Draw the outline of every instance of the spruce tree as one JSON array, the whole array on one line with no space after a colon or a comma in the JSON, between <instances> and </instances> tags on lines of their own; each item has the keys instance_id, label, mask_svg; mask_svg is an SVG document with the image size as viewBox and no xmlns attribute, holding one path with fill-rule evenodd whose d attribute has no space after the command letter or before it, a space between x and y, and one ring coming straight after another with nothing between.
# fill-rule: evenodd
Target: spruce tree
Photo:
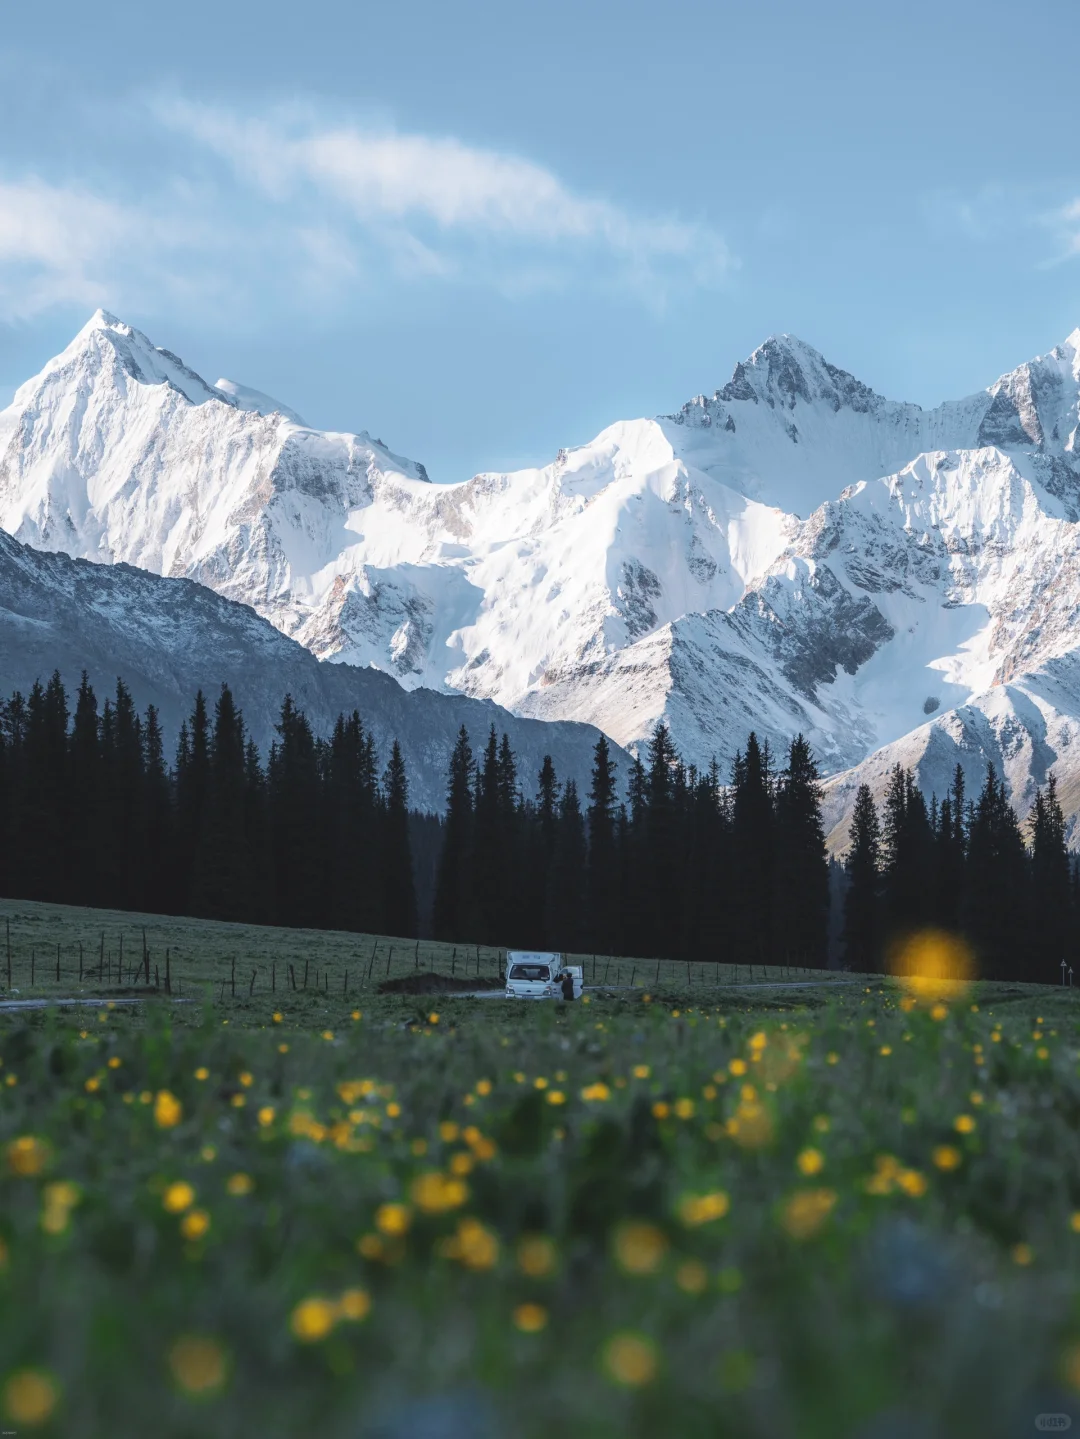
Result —
<instances>
[{"instance_id":1,"label":"spruce tree","mask_svg":"<svg viewBox=\"0 0 1080 1439\"><path fill-rule=\"evenodd\" d=\"M273 849L273 893L277 922L298 927L316 926L325 912L325 896L319 839L321 818L319 766L316 744L306 715L296 707L290 694L285 696L268 765L268 810Z\"/></svg>"},{"instance_id":2,"label":"spruce tree","mask_svg":"<svg viewBox=\"0 0 1080 1439\"><path fill-rule=\"evenodd\" d=\"M209 759L209 780L193 869L190 912L205 918L251 920L255 918L254 893L255 876L247 826L246 779L246 738L243 718L227 685L223 685L216 704Z\"/></svg>"},{"instance_id":3,"label":"spruce tree","mask_svg":"<svg viewBox=\"0 0 1080 1439\"><path fill-rule=\"evenodd\" d=\"M821 969L826 965L829 904L829 878L821 810L821 791L817 766L807 741L800 733L790 744L787 766L778 778L775 803L775 856L774 861L775 907L774 941L778 960Z\"/></svg>"},{"instance_id":4,"label":"spruce tree","mask_svg":"<svg viewBox=\"0 0 1080 1439\"><path fill-rule=\"evenodd\" d=\"M172 867L173 863L172 798L170 779L165 765L163 739L157 709L151 704L147 709L142 729L143 747L143 762L142 831L144 844L140 906L154 913L169 913L173 905Z\"/></svg>"},{"instance_id":5,"label":"spruce tree","mask_svg":"<svg viewBox=\"0 0 1080 1439\"><path fill-rule=\"evenodd\" d=\"M985 782L975 807L968 838L968 885L966 895L965 931L974 944L981 974L990 978L1028 977L1030 934L1028 928L1028 860L1016 816L1008 803L1003 782L997 776L992 764L988 764Z\"/></svg>"},{"instance_id":6,"label":"spruce tree","mask_svg":"<svg viewBox=\"0 0 1080 1439\"><path fill-rule=\"evenodd\" d=\"M447 787L447 804L443 848L439 863L434 904L434 928L436 939L460 943L472 939L473 918L472 897L473 756L467 729L462 725L450 760Z\"/></svg>"},{"instance_id":7,"label":"spruce tree","mask_svg":"<svg viewBox=\"0 0 1080 1439\"><path fill-rule=\"evenodd\" d=\"M587 818L588 855L586 880L588 944L596 950L606 954L617 952L619 889L615 837L616 769L606 737L601 733L594 749Z\"/></svg>"},{"instance_id":8,"label":"spruce tree","mask_svg":"<svg viewBox=\"0 0 1080 1439\"><path fill-rule=\"evenodd\" d=\"M764 963L773 959L773 869L774 857L773 792L774 784L768 745L760 746L755 733L751 731L744 754L736 756L733 773L732 846L734 874L732 924L735 956L743 961Z\"/></svg>"},{"instance_id":9,"label":"spruce tree","mask_svg":"<svg viewBox=\"0 0 1080 1439\"><path fill-rule=\"evenodd\" d=\"M210 739L208 714L204 694L200 689L196 695L191 716L181 727L178 743L175 770L175 822L176 906L179 913L189 913L197 848L200 840L210 778Z\"/></svg>"},{"instance_id":10,"label":"spruce tree","mask_svg":"<svg viewBox=\"0 0 1080 1439\"><path fill-rule=\"evenodd\" d=\"M382 851L384 926L388 933L410 938L416 934L416 906L412 858L409 833L408 788L406 770L399 743L395 739L383 781L384 809Z\"/></svg>"},{"instance_id":11,"label":"spruce tree","mask_svg":"<svg viewBox=\"0 0 1080 1439\"><path fill-rule=\"evenodd\" d=\"M847 966L858 971L875 972L881 969L881 825L870 787L864 783L858 789L851 822L851 843L846 864L848 881L844 917L844 941Z\"/></svg>"},{"instance_id":12,"label":"spruce tree","mask_svg":"<svg viewBox=\"0 0 1080 1439\"><path fill-rule=\"evenodd\" d=\"M77 694L69 745L69 768L71 791L71 832L70 839L71 875L70 894L72 903L92 905L99 892L99 856L102 824L101 761L97 698L84 670Z\"/></svg>"},{"instance_id":13,"label":"spruce tree","mask_svg":"<svg viewBox=\"0 0 1080 1439\"><path fill-rule=\"evenodd\" d=\"M934 837L925 801L912 773L897 764L891 773L885 799L882 849L884 877L884 936L886 947L895 946L906 936L933 924L935 915L934 856Z\"/></svg>"},{"instance_id":14,"label":"spruce tree","mask_svg":"<svg viewBox=\"0 0 1080 1439\"><path fill-rule=\"evenodd\" d=\"M1058 799L1055 775L1051 774L1045 789L1039 789L1029 820L1031 839L1031 925L1030 948L1032 961L1030 978L1035 982L1054 983L1060 980L1062 958L1070 965L1075 947L1072 940L1071 879L1064 815Z\"/></svg>"},{"instance_id":15,"label":"spruce tree","mask_svg":"<svg viewBox=\"0 0 1080 1439\"><path fill-rule=\"evenodd\" d=\"M585 888L586 843L584 822L574 781L569 779L562 788L553 869L554 880L550 912L550 936L553 949L567 953L580 953L583 945L582 923Z\"/></svg>"}]
</instances>

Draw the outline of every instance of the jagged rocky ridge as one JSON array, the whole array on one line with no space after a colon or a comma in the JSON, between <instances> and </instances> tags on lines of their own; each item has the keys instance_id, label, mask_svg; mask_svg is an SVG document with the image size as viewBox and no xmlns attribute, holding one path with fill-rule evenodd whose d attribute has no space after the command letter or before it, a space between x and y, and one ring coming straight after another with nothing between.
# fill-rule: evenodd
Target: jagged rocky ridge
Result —
<instances>
[{"instance_id":1,"label":"jagged rocky ridge","mask_svg":"<svg viewBox=\"0 0 1080 1439\"><path fill-rule=\"evenodd\" d=\"M514 716L491 703L423 690L409 693L388 676L370 668L323 664L249 609L189 580L166 579L124 564L106 566L37 551L0 532L0 693L4 698L59 669L71 695L85 667L101 702L113 692L118 675L127 683L139 708L155 703L171 741L201 687L211 703L227 681L245 715L251 735L266 753L286 690L309 716L316 734L328 735L338 714L358 709L385 764L394 738L400 741L408 771L412 807L436 811L444 809L447 763L460 726L464 723L477 750L485 743L492 723L510 736L525 789L530 790L546 753L552 754L558 774L587 787L597 731L575 723L548 725Z\"/></svg>"},{"instance_id":2,"label":"jagged rocky ridge","mask_svg":"<svg viewBox=\"0 0 1080 1439\"><path fill-rule=\"evenodd\" d=\"M929 410L884 399L789 335L767 340L712 397L698 397L672 416L618 423L544 467L441 485L367 436L318 433L273 401L223 381L211 387L132 329L101 313L0 415L0 525L33 545L197 579L249 605L321 658L381 668L404 684L490 698L524 716L590 721L624 745L640 741L663 716L690 760L727 762L752 725L780 747L797 728L808 732L827 771L836 842L858 777L879 778L891 756L910 758L927 787L940 789L957 758L975 779L988 758L1000 765L1022 810L1051 766L1080 805L1080 752L1069 748L1080 706L1080 679L1072 680L1080 596L1080 333L970 398Z\"/></svg>"}]
</instances>

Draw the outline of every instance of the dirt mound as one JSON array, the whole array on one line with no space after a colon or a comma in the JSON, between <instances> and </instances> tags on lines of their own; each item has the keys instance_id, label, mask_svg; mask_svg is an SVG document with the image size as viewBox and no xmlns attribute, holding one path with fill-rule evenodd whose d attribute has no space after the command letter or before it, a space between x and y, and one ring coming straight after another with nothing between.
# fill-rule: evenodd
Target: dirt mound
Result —
<instances>
[{"instance_id":1,"label":"dirt mound","mask_svg":"<svg viewBox=\"0 0 1080 1439\"><path fill-rule=\"evenodd\" d=\"M405 976L388 980L379 984L377 992L385 994L471 993L480 990L500 990L504 988L505 982L503 978L490 976L476 976L469 978L459 978L433 972L416 972Z\"/></svg>"}]
</instances>

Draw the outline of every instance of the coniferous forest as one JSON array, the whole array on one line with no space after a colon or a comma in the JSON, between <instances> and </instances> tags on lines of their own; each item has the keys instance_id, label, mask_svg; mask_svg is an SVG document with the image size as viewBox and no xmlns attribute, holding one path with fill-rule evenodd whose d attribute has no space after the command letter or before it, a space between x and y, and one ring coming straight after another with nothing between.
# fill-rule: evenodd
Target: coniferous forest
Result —
<instances>
[{"instance_id":1,"label":"coniferous forest","mask_svg":"<svg viewBox=\"0 0 1080 1439\"><path fill-rule=\"evenodd\" d=\"M1071 962L1080 912L1077 875L1052 777L1022 830L992 769L978 797L968 800L959 767L949 795L927 802L908 771L895 769L880 814L866 785L858 793L840 885L830 885L817 766L801 735L779 759L751 733L729 776L684 766L663 724L621 775L605 738L596 743L588 793L558 776L549 758L536 776L520 774L507 737L492 730L480 754L461 730L447 774L447 810L440 818L409 814L409 781L398 745L381 757L359 714L340 716L329 738L315 737L306 718L286 695L269 755L260 755L227 686L210 706L200 692L169 755L154 707L139 715L123 681L101 706L85 677L72 699L57 676L0 704L0 892L15 897L203 917L585 953L825 967L829 953L830 893L834 894L834 959L862 972L886 969L893 940L931 926L966 936L985 975L1060 982L1060 961Z\"/></svg>"}]
</instances>

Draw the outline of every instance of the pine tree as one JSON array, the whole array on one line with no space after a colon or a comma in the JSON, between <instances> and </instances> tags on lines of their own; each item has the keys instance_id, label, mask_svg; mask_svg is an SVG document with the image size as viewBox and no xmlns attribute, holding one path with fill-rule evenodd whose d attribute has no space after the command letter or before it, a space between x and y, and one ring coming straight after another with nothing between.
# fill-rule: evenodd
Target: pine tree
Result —
<instances>
[{"instance_id":1,"label":"pine tree","mask_svg":"<svg viewBox=\"0 0 1080 1439\"><path fill-rule=\"evenodd\" d=\"M169 913L173 903L172 864L173 860L172 799L170 780L165 766L163 741L157 709L151 704L147 709L142 731L143 743L143 785L141 829L144 841L140 906L154 913Z\"/></svg>"},{"instance_id":2,"label":"pine tree","mask_svg":"<svg viewBox=\"0 0 1080 1439\"><path fill-rule=\"evenodd\" d=\"M385 930L391 934L410 937L417 933L415 891L408 819L408 786L406 770L399 743L394 740L390 758L383 780L384 805L383 840L382 844Z\"/></svg>"},{"instance_id":3,"label":"pine tree","mask_svg":"<svg viewBox=\"0 0 1080 1439\"><path fill-rule=\"evenodd\" d=\"M210 747L208 714L204 694L199 690L196 695L192 715L181 727L178 743L175 771L176 837L175 850L175 866L176 909L181 913L189 913L196 853L200 840L210 779Z\"/></svg>"},{"instance_id":4,"label":"pine tree","mask_svg":"<svg viewBox=\"0 0 1080 1439\"><path fill-rule=\"evenodd\" d=\"M448 776L447 803L443 848L439 863L434 904L434 926L436 938L448 941L464 942L472 938L473 915L472 898L473 755L466 727L462 725L451 757Z\"/></svg>"},{"instance_id":5,"label":"pine tree","mask_svg":"<svg viewBox=\"0 0 1080 1439\"><path fill-rule=\"evenodd\" d=\"M1058 799L1055 775L1050 774L1045 790L1039 788L1029 822L1031 837L1031 929L1030 948L1032 956L1031 979L1037 982L1052 983L1060 980L1060 965L1063 958L1070 964L1074 947L1071 936L1071 878L1064 815Z\"/></svg>"},{"instance_id":6,"label":"pine tree","mask_svg":"<svg viewBox=\"0 0 1080 1439\"><path fill-rule=\"evenodd\" d=\"M1028 861L1016 816L1008 803L1003 782L998 779L992 764L988 764L984 786L975 807L969 830L968 882L964 930L973 942L981 973L987 978L1026 977L1030 967L1028 921Z\"/></svg>"},{"instance_id":7,"label":"pine tree","mask_svg":"<svg viewBox=\"0 0 1080 1439\"><path fill-rule=\"evenodd\" d=\"M142 892L145 839L142 828L144 778L141 724L130 691L118 677L114 702L108 708L102 734L104 816L103 861L106 868L107 902L120 909L138 908Z\"/></svg>"},{"instance_id":8,"label":"pine tree","mask_svg":"<svg viewBox=\"0 0 1080 1439\"><path fill-rule=\"evenodd\" d=\"M777 958L816 968L826 967L829 905L829 878L821 810L821 792L818 770L807 741L800 733L791 743L787 766L779 778L775 804L775 857L774 878L776 899L774 932Z\"/></svg>"},{"instance_id":9,"label":"pine tree","mask_svg":"<svg viewBox=\"0 0 1080 1439\"><path fill-rule=\"evenodd\" d=\"M193 867L190 912L205 918L251 920L255 918L254 891L255 874L247 827L246 766L246 738L243 718L227 685L223 685L216 704L209 759L209 781Z\"/></svg>"},{"instance_id":10,"label":"pine tree","mask_svg":"<svg viewBox=\"0 0 1080 1439\"><path fill-rule=\"evenodd\" d=\"M644 954L676 953L680 935L678 919L682 912L680 889L679 800L686 787L678 781L679 761L666 724L660 720L656 725L648 749L642 878L643 882L644 922L641 940Z\"/></svg>"},{"instance_id":11,"label":"pine tree","mask_svg":"<svg viewBox=\"0 0 1080 1439\"><path fill-rule=\"evenodd\" d=\"M933 924L935 905L934 865L934 837L924 798L911 773L898 764L891 773L885 798L883 831L884 913L886 946L894 946L907 935Z\"/></svg>"},{"instance_id":12,"label":"pine tree","mask_svg":"<svg viewBox=\"0 0 1080 1439\"><path fill-rule=\"evenodd\" d=\"M845 900L844 944L848 967L860 971L876 972L881 969L881 828L876 806L869 785L861 784L857 793L851 822L851 845L847 859L848 890Z\"/></svg>"},{"instance_id":13,"label":"pine tree","mask_svg":"<svg viewBox=\"0 0 1080 1439\"><path fill-rule=\"evenodd\" d=\"M585 828L574 780L568 780L564 785L561 798L553 869L554 881L550 913L551 941L554 949L568 953L580 953L582 949L582 926L585 884L586 849Z\"/></svg>"},{"instance_id":14,"label":"pine tree","mask_svg":"<svg viewBox=\"0 0 1080 1439\"><path fill-rule=\"evenodd\" d=\"M764 963L773 958L773 849L773 779L768 745L760 747L755 733L751 731L744 754L736 756L733 772L732 845L734 870L732 929L736 956L746 961Z\"/></svg>"},{"instance_id":15,"label":"pine tree","mask_svg":"<svg viewBox=\"0 0 1080 1439\"><path fill-rule=\"evenodd\" d=\"M500 941L502 910L505 901L505 856L503 848L503 819L500 800L500 774L498 738L492 723L482 762L476 769L473 825L474 907L474 937L478 942L497 945Z\"/></svg>"},{"instance_id":16,"label":"pine tree","mask_svg":"<svg viewBox=\"0 0 1080 1439\"><path fill-rule=\"evenodd\" d=\"M66 695L58 673L54 673L45 687L36 681L28 698L24 756L25 776L22 811L16 825L24 868L24 892L33 899L56 899L66 890L69 868L68 845L68 808L70 793L68 778L68 715Z\"/></svg>"},{"instance_id":17,"label":"pine tree","mask_svg":"<svg viewBox=\"0 0 1080 1439\"><path fill-rule=\"evenodd\" d=\"M297 927L316 926L325 912L326 903L319 841L321 813L318 754L311 728L305 714L296 707L290 694L285 696L268 765L268 810L273 849L273 892L277 922Z\"/></svg>"},{"instance_id":18,"label":"pine tree","mask_svg":"<svg viewBox=\"0 0 1080 1439\"><path fill-rule=\"evenodd\" d=\"M618 915L619 893L615 832L616 772L607 738L601 733L594 749L587 819L588 854L586 884L588 942L592 948L607 955L617 952L619 922Z\"/></svg>"},{"instance_id":19,"label":"pine tree","mask_svg":"<svg viewBox=\"0 0 1080 1439\"><path fill-rule=\"evenodd\" d=\"M527 947L542 949L550 948L550 908L555 882L553 869L558 826L560 786L551 756L545 754L537 780L537 789L534 801L528 806L523 815L525 855L522 877L522 910L520 931L516 926L515 932L523 934Z\"/></svg>"},{"instance_id":20,"label":"pine tree","mask_svg":"<svg viewBox=\"0 0 1080 1439\"><path fill-rule=\"evenodd\" d=\"M71 872L70 894L72 904L92 905L100 892L99 866L102 826L102 781L97 700L87 674L83 671L77 695L69 747L69 768L71 791L71 831L70 840Z\"/></svg>"}]
</instances>

